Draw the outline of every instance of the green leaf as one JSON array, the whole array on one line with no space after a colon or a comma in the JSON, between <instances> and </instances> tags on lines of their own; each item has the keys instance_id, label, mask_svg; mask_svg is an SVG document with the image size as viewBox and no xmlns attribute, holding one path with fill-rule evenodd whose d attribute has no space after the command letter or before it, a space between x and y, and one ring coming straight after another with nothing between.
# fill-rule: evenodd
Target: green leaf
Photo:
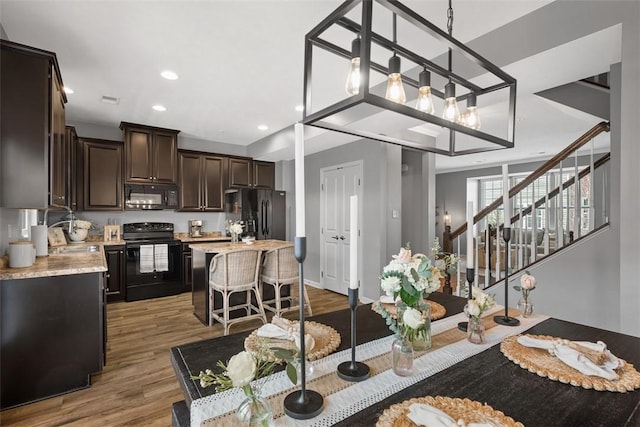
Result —
<instances>
[{"instance_id":1,"label":"green leaf","mask_svg":"<svg viewBox=\"0 0 640 427\"><path fill-rule=\"evenodd\" d=\"M297 371L294 365L288 363L286 369L286 373L293 385L297 384Z\"/></svg>"},{"instance_id":2,"label":"green leaf","mask_svg":"<svg viewBox=\"0 0 640 427\"><path fill-rule=\"evenodd\" d=\"M285 361L289 361L292 360L295 353L295 351L289 349L274 347L272 350L275 356L280 359Z\"/></svg>"},{"instance_id":3,"label":"green leaf","mask_svg":"<svg viewBox=\"0 0 640 427\"><path fill-rule=\"evenodd\" d=\"M410 271L410 273L414 281L414 282L418 282L420 279L419 275L418 274L415 269L412 268Z\"/></svg>"}]
</instances>

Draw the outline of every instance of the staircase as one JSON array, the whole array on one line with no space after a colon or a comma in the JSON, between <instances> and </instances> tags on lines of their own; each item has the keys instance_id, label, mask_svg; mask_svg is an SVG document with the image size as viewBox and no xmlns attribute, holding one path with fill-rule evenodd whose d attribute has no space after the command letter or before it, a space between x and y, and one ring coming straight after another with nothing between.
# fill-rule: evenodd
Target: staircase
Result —
<instances>
[{"instance_id":1,"label":"staircase","mask_svg":"<svg viewBox=\"0 0 640 427\"><path fill-rule=\"evenodd\" d=\"M610 152L596 154L594 148L596 136L609 131L609 122L601 122L588 131L525 178L516 182L510 178L509 196L513 210L507 214L507 220L511 229L507 245L503 236L503 231L505 215L501 196L473 217L474 284L485 290L504 278L505 263L508 259L509 275L525 270L531 265L557 253L604 227L608 226L609 176L608 163L610 159ZM457 283L465 283L466 259L467 223L451 231L445 231L443 238L443 249L458 255ZM466 291L459 291L459 295L465 295Z\"/></svg>"}]
</instances>

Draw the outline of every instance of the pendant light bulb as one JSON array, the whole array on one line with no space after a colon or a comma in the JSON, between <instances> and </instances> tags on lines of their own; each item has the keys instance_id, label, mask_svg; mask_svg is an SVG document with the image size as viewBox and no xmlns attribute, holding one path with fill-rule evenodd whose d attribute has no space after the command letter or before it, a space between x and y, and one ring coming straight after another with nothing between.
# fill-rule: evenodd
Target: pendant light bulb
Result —
<instances>
[{"instance_id":1,"label":"pendant light bulb","mask_svg":"<svg viewBox=\"0 0 640 427\"><path fill-rule=\"evenodd\" d=\"M433 114L434 110L433 100L431 92L430 81L430 73L426 69L419 73L419 82L418 97L416 103L416 109L425 113L429 114Z\"/></svg>"},{"instance_id":2,"label":"pendant light bulb","mask_svg":"<svg viewBox=\"0 0 640 427\"><path fill-rule=\"evenodd\" d=\"M406 102L406 95L403 87L400 69L400 58L394 54L389 60L389 72L386 91L385 98L396 103L403 104Z\"/></svg>"},{"instance_id":3,"label":"pendant light bulb","mask_svg":"<svg viewBox=\"0 0 640 427\"><path fill-rule=\"evenodd\" d=\"M455 87L453 83L450 82L445 85L445 98L442 118L449 121L454 122L458 122L460 118L460 115L455 94Z\"/></svg>"},{"instance_id":4,"label":"pendant light bulb","mask_svg":"<svg viewBox=\"0 0 640 427\"><path fill-rule=\"evenodd\" d=\"M476 130L480 129L481 125L480 117L478 113L476 95L472 92L467 99L467 109L464 114L463 121L464 119L464 125L472 129Z\"/></svg>"},{"instance_id":5,"label":"pendant light bulb","mask_svg":"<svg viewBox=\"0 0 640 427\"><path fill-rule=\"evenodd\" d=\"M361 39L357 38L352 41L352 47L351 62L349 68L345 85L345 90L348 95L356 95L359 93L360 81L360 40Z\"/></svg>"}]
</instances>

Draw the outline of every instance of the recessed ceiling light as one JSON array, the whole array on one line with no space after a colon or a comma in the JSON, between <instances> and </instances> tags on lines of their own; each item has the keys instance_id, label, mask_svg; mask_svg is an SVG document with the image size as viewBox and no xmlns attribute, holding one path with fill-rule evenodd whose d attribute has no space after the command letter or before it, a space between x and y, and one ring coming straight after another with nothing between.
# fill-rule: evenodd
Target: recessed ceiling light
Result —
<instances>
[{"instance_id":1,"label":"recessed ceiling light","mask_svg":"<svg viewBox=\"0 0 640 427\"><path fill-rule=\"evenodd\" d=\"M302 105L297 105L295 108L296 111L300 112L304 111L304 106Z\"/></svg>"},{"instance_id":2,"label":"recessed ceiling light","mask_svg":"<svg viewBox=\"0 0 640 427\"><path fill-rule=\"evenodd\" d=\"M179 77L176 73L170 70L165 70L160 73L160 75L164 78L168 80L177 80Z\"/></svg>"},{"instance_id":3,"label":"recessed ceiling light","mask_svg":"<svg viewBox=\"0 0 640 427\"><path fill-rule=\"evenodd\" d=\"M163 105L155 104L157 105L153 105L152 108L153 110L162 112L167 110L166 107L162 106Z\"/></svg>"},{"instance_id":4,"label":"recessed ceiling light","mask_svg":"<svg viewBox=\"0 0 640 427\"><path fill-rule=\"evenodd\" d=\"M262 124L258 126L258 129L262 131L265 131L269 129L267 125Z\"/></svg>"},{"instance_id":5,"label":"recessed ceiling light","mask_svg":"<svg viewBox=\"0 0 640 427\"><path fill-rule=\"evenodd\" d=\"M70 88L65 86L63 89L66 94L72 94L75 92Z\"/></svg>"}]
</instances>

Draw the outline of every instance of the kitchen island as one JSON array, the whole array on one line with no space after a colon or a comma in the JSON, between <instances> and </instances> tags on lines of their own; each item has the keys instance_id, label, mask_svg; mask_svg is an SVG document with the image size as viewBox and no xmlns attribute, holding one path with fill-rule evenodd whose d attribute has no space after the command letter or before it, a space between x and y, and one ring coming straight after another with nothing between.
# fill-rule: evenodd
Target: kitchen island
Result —
<instances>
[{"instance_id":1,"label":"kitchen island","mask_svg":"<svg viewBox=\"0 0 640 427\"><path fill-rule=\"evenodd\" d=\"M101 371L105 362L106 345L106 326L103 275L107 269L102 245L72 245L58 249L59 253L37 258L34 266L23 268L0 267L1 334L0 361L0 408L4 409L28 403L90 386L90 374Z\"/></svg>"},{"instance_id":2,"label":"kitchen island","mask_svg":"<svg viewBox=\"0 0 640 427\"><path fill-rule=\"evenodd\" d=\"M194 308L194 315L205 325L209 325L209 286L208 282L209 272L209 267L211 260L215 255L241 249L249 249L266 251L290 244L291 242L279 240L256 240L251 244L226 242L204 243L197 243L188 245L192 251L192 265L193 293L192 301ZM222 306L222 299L218 295L214 295L214 303L217 308ZM272 293L263 296L263 300L269 299L273 298L273 287L267 287L266 291ZM288 296L288 290L284 290L281 296ZM235 297L240 296L240 294L236 294Z\"/></svg>"}]
</instances>

